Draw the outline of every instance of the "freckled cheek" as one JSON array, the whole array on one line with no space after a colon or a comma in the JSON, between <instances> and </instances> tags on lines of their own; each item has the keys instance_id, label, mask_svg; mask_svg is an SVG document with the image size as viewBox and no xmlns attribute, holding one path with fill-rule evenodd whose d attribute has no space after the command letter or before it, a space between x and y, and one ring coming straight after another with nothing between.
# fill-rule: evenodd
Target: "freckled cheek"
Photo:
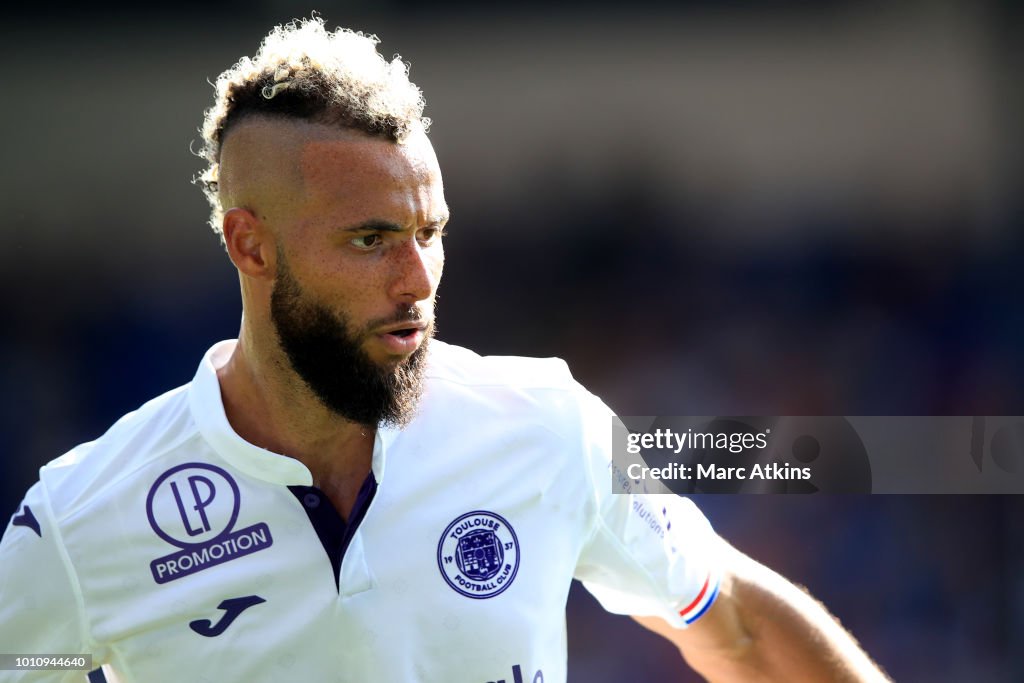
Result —
<instances>
[{"instance_id":1,"label":"freckled cheek","mask_svg":"<svg viewBox=\"0 0 1024 683\"><path fill-rule=\"evenodd\" d=\"M440 283L442 276L445 259L443 248L438 248L437 253L429 264L429 269L431 273L435 290Z\"/></svg>"},{"instance_id":2,"label":"freckled cheek","mask_svg":"<svg viewBox=\"0 0 1024 683\"><path fill-rule=\"evenodd\" d=\"M348 314L362 317L364 313L368 314L379 309L382 293L386 291L388 283L386 276L378 269L365 269L347 268L342 277L335 273L333 287L336 299L348 310Z\"/></svg>"}]
</instances>

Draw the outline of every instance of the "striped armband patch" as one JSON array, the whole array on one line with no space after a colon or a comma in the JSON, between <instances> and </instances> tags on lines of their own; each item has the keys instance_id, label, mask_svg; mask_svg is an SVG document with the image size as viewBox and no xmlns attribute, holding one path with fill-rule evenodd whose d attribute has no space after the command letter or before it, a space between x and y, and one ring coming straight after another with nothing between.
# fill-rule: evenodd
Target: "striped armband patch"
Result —
<instances>
[{"instance_id":1,"label":"striped armband patch","mask_svg":"<svg viewBox=\"0 0 1024 683\"><path fill-rule=\"evenodd\" d=\"M687 625L691 624L703 615L710 607L715 600L718 594L720 585L719 577L709 574L704 583L700 591L694 600L679 611L679 614Z\"/></svg>"}]
</instances>

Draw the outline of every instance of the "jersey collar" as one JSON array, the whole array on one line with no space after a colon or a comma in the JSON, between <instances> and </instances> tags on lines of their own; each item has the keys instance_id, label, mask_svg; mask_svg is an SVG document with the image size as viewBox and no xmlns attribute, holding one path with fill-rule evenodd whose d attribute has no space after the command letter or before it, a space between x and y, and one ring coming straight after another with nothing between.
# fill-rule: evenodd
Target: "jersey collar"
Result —
<instances>
[{"instance_id":1,"label":"jersey collar","mask_svg":"<svg viewBox=\"0 0 1024 683\"><path fill-rule=\"evenodd\" d=\"M226 340L216 344L207 351L200 364L189 388L189 398L190 410L202 436L218 454L236 468L252 476L269 482L292 486L312 486L312 474L303 463L291 457L278 454L247 442L234 431L228 420L224 409L216 370L227 361L237 344L237 340ZM372 462L372 470L377 482L381 481L384 473L385 447L393 439L395 430L379 428L375 438Z\"/></svg>"}]
</instances>

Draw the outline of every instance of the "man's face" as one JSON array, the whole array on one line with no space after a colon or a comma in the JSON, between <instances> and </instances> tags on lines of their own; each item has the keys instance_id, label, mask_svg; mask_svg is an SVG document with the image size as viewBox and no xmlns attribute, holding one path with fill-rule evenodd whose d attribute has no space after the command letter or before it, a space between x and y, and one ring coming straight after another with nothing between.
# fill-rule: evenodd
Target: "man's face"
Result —
<instances>
[{"instance_id":1,"label":"man's face","mask_svg":"<svg viewBox=\"0 0 1024 683\"><path fill-rule=\"evenodd\" d=\"M303 143L297 158L301 187L278 218L270 217L278 236L277 272L271 295L270 319L289 364L327 408L361 425L402 424L411 418L420 389L428 341L433 332L434 302L444 260L441 234L448 215L437 160L424 133L414 134L404 145L344 131L315 136Z\"/></svg>"},{"instance_id":2,"label":"man's face","mask_svg":"<svg viewBox=\"0 0 1024 683\"><path fill-rule=\"evenodd\" d=\"M304 291L291 272L284 254L278 253L278 275L273 287L271 299L271 319L280 344L292 368L327 408L350 421L366 425L403 425L412 417L421 392L426 353L432 327L428 327L423 341L405 360L393 366L381 366L371 360L363 346L376 333L374 323L355 330L345 313L334 311ZM389 324L419 325L423 323L414 307L397 309Z\"/></svg>"}]
</instances>

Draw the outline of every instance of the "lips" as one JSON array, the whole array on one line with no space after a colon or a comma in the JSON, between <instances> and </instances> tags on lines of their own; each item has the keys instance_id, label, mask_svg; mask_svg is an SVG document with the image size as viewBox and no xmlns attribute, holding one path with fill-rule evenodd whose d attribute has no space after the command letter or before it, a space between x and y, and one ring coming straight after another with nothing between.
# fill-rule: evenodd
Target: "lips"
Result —
<instances>
[{"instance_id":1,"label":"lips","mask_svg":"<svg viewBox=\"0 0 1024 683\"><path fill-rule=\"evenodd\" d=\"M421 332L427 328L427 323L423 321L405 321L383 327L378 330L377 334L388 334L403 337L407 337L418 331Z\"/></svg>"},{"instance_id":2,"label":"lips","mask_svg":"<svg viewBox=\"0 0 1024 683\"><path fill-rule=\"evenodd\" d=\"M377 336L384 344L390 353L401 355L412 353L422 342L426 334L427 322L416 321L390 325L377 332Z\"/></svg>"}]
</instances>

